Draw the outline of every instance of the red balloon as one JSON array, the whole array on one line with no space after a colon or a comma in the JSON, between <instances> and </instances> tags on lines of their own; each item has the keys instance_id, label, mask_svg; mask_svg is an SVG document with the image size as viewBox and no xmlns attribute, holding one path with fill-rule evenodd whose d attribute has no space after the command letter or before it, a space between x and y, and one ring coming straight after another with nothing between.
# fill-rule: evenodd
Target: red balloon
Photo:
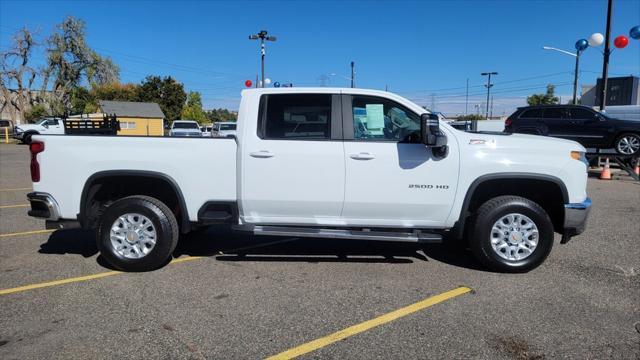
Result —
<instances>
[{"instance_id":1,"label":"red balloon","mask_svg":"<svg viewBox=\"0 0 640 360\"><path fill-rule=\"evenodd\" d=\"M251 80L246 80L244 84L245 84L246 87L252 87L253 84Z\"/></svg>"},{"instance_id":2,"label":"red balloon","mask_svg":"<svg viewBox=\"0 0 640 360\"><path fill-rule=\"evenodd\" d=\"M622 35L617 37L614 40L614 44L616 48L623 48L627 46L628 44L628 38Z\"/></svg>"}]
</instances>

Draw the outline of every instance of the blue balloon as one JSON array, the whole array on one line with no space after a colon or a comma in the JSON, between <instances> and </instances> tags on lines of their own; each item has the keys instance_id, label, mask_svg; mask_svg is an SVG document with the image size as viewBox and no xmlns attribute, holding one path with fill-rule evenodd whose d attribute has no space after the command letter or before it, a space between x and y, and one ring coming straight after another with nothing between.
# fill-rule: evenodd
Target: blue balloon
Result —
<instances>
[{"instance_id":1,"label":"blue balloon","mask_svg":"<svg viewBox=\"0 0 640 360\"><path fill-rule=\"evenodd\" d=\"M581 51L586 49L589 45L587 40L585 39L579 39L575 44L575 46L576 50Z\"/></svg>"},{"instance_id":2,"label":"blue balloon","mask_svg":"<svg viewBox=\"0 0 640 360\"><path fill-rule=\"evenodd\" d=\"M639 25L631 28L629 32L629 36L634 39L639 40L640 40L640 25Z\"/></svg>"},{"instance_id":3,"label":"blue balloon","mask_svg":"<svg viewBox=\"0 0 640 360\"><path fill-rule=\"evenodd\" d=\"M280 83L278 82L274 82L273 86L276 88L279 88L280 87Z\"/></svg>"}]
</instances>

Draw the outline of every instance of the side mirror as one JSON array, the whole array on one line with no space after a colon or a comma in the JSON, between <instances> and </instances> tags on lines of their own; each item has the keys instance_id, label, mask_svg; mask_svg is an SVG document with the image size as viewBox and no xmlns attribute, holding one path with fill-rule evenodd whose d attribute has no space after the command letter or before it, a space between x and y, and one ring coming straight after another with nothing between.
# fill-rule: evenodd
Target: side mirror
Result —
<instances>
[{"instance_id":1,"label":"side mirror","mask_svg":"<svg viewBox=\"0 0 640 360\"><path fill-rule=\"evenodd\" d=\"M48 130L49 126L49 125L45 123L44 125L43 123L43 127L47 128Z\"/></svg>"},{"instance_id":2,"label":"side mirror","mask_svg":"<svg viewBox=\"0 0 640 360\"><path fill-rule=\"evenodd\" d=\"M421 142L426 145L432 147L441 147L446 146L447 142L446 137L440 130L439 125L439 117L435 114L425 114L427 113L421 115Z\"/></svg>"}]
</instances>

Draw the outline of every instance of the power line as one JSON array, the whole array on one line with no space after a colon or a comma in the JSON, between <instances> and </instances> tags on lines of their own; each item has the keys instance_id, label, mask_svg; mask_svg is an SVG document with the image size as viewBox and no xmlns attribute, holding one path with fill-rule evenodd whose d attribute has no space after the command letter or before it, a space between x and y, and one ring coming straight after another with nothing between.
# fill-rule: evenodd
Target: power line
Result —
<instances>
[{"instance_id":1,"label":"power line","mask_svg":"<svg viewBox=\"0 0 640 360\"><path fill-rule=\"evenodd\" d=\"M551 85L546 83L542 84L531 85L531 84L512 87L503 88L493 91L493 93L501 93L521 91L541 88ZM465 93L461 93L459 94L451 94L437 95L436 97L440 98L457 97L465 97L468 95ZM469 96L477 96L484 95L487 93L483 91L483 92L470 93ZM562 82L562 83L550 84L555 86L557 87L572 83L570 82Z\"/></svg>"},{"instance_id":2,"label":"power line","mask_svg":"<svg viewBox=\"0 0 640 360\"><path fill-rule=\"evenodd\" d=\"M531 90L543 88L550 84L540 84L536 86L518 87L500 89L492 92L495 94L498 93L509 93L519 91ZM435 96L437 98L450 98L465 97L468 95L464 94L442 95ZM408 99L415 101L425 101L430 99L430 95L429 97L409 97ZM565 82L561 83L551 84L552 85L557 88L572 84L572 82ZM486 94L486 92L479 92L475 93L469 94L469 96L481 96Z\"/></svg>"},{"instance_id":3,"label":"power line","mask_svg":"<svg viewBox=\"0 0 640 360\"><path fill-rule=\"evenodd\" d=\"M544 74L528 77L499 82L494 83L494 85L500 85L509 83L520 82L524 81L550 77L556 76L564 74L569 74L572 72L563 71L561 72L552 73L548 74ZM456 87L437 89L414 90L404 91L398 91L398 93L405 94L423 92L440 92L454 90L461 90L466 89L466 86L462 86L460 87ZM478 85L470 85L469 88L481 88L485 87L485 84Z\"/></svg>"}]
</instances>

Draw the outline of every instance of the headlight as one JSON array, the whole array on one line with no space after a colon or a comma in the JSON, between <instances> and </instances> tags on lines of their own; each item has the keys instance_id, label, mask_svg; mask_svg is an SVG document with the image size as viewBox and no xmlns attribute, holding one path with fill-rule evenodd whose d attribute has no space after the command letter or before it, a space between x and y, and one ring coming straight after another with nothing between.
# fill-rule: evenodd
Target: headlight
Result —
<instances>
[{"instance_id":1,"label":"headlight","mask_svg":"<svg viewBox=\"0 0 640 360\"><path fill-rule=\"evenodd\" d=\"M587 158L586 160L585 152L577 151L571 151L571 157L576 160L583 162L587 167L588 169L589 165Z\"/></svg>"}]
</instances>

